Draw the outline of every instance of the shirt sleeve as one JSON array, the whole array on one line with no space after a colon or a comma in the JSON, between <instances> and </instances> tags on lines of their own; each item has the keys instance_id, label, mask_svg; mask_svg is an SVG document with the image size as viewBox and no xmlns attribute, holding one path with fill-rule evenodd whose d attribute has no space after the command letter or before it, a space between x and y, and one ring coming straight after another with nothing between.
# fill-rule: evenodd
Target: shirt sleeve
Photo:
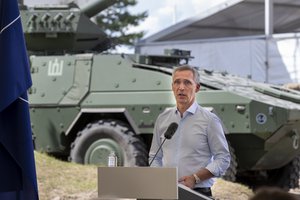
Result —
<instances>
[{"instance_id":1,"label":"shirt sleeve","mask_svg":"<svg viewBox=\"0 0 300 200\"><path fill-rule=\"evenodd\" d=\"M162 167L162 161L163 153L161 149L159 151L156 156L155 155L159 147L161 143L161 139L159 129L158 130L159 124L159 118L157 118L157 121L156 121L153 133L152 143L151 146L149 153L149 159L148 161L150 166L151 161L153 160L151 167ZM155 158L153 157L155 156ZM154 161L153 159L154 158Z\"/></svg>"},{"instance_id":2,"label":"shirt sleeve","mask_svg":"<svg viewBox=\"0 0 300 200\"><path fill-rule=\"evenodd\" d=\"M219 177L225 174L226 171L230 164L230 154L227 141L219 118L217 116L213 115L212 119L211 119L207 129L208 133L208 141L211 152L213 156L213 161L209 164L207 165L206 169L208 169L214 176Z\"/></svg>"}]
</instances>

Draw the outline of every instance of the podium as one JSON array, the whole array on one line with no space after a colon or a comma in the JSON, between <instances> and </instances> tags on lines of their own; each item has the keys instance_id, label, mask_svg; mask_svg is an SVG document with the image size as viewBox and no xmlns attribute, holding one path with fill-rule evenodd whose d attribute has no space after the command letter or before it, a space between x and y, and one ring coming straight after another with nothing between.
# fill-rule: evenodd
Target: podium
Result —
<instances>
[{"instance_id":1,"label":"podium","mask_svg":"<svg viewBox=\"0 0 300 200\"><path fill-rule=\"evenodd\" d=\"M134 199L143 200L210 200L212 199L204 195L200 194L181 184L178 185L177 168L165 168L143 167L98 167L98 199L101 200Z\"/></svg>"}]
</instances>

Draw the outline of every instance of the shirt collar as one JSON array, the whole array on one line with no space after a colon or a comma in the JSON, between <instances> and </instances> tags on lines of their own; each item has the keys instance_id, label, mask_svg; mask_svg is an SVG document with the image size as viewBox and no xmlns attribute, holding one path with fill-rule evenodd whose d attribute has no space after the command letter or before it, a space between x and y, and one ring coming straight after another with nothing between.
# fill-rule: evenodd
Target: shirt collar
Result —
<instances>
[{"instance_id":1,"label":"shirt collar","mask_svg":"<svg viewBox=\"0 0 300 200\"><path fill-rule=\"evenodd\" d=\"M196 111L198 107L198 104L195 100L193 103L185 112L185 113L189 112L187 113L195 114ZM177 107L176 108L176 113L179 113L179 111Z\"/></svg>"},{"instance_id":2,"label":"shirt collar","mask_svg":"<svg viewBox=\"0 0 300 200\"><path fill-rule=\"evenodd\" d=\"M195 100L194 103L187 109L187 113L188 112L192 114L196 114L195 113L198 107L198 104Z\"/></svg>"}]
</instances>

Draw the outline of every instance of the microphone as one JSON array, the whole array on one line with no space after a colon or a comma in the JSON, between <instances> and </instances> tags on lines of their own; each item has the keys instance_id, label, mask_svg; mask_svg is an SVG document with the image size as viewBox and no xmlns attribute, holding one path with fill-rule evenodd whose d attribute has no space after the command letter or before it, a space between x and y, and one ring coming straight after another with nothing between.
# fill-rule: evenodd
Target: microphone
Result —
<instances>
[{"instance_id":1,"label":"microphone","mask_svg":"<svg viewBox=\"0 0 300 200\"><path fill-rule=\"evenodd\" d=\"M178 124L175 122L174 122L170 124L166 131L164 135L165 137L165 139L171 139L174 134L176 131L178 127Z\"/></svg>"},{"instance_id":2,"label":"microphone","mask_svg":"<svg viewBox=\"0 0 300 200\"><path fill-rule=\"evenodd\" d=\"M152 163L157 155L157 154L161 148L164 143L166 139L171 139L174 134L176 131L178 127L178 124L176 122L172 122L174 123L171 123L164 134L164 138L165 137L163 141L156 152L149 165L150 167Z\"/></svg>"}]
</instances>

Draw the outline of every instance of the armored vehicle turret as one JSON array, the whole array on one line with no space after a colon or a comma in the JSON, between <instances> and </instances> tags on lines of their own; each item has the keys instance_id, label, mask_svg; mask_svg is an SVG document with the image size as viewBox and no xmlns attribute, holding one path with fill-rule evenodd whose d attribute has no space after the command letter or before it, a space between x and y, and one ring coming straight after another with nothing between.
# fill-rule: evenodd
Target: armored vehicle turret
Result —
<instances>
[{"instance_id":1,"label":"armored vehicle turret","mask_svg":"<svg viewBox=\"0 0 300 200\"><path fill-rule=\"evenodd\" d=\"M21 13L23 22L23 28L28 50L41 53L52 54L62 54L68 52L83 52L95 50L100 51L107 50L110 46L110 42L104 31L100 29L97 25L90 20L91 17L117 2L117 0L103 1L96 1L86 4L81 10L76 4L72 3L65 5L42 5L29 8L25 7L21 7Z\"/></svg>"},{"instance_id":2,"label":"armored vehicle turret","mask_svg":"<svg viewBox=\"0 0 300 200\"><path fill-rule=\"evenodd\" d=\"M89 18L112 4L111 0L94 2L82 9L73 4L64 6L39 6L31 8L25 7L22 11L23 27L30 56L33 85L29 92L30 110L35 149L68 159L73 162L106 166L109 152L114 151L118 157L118 166L147 166L148 153L151 142L154 124L158 115L166 109L175 106L171 88L171 78L172 68L184 63L188 63L192 58L189 51L171 49L160 55L138 55L108 54L100 53L110 47L109 40L101 29L91 22ZM275 185L286 189L298 187L299 172L300 104L300 92L282 88L277 86L254 82L250 80L223 73L199 69L201 82L201 91L197 94L199 103L219 116L222 121L226 137L229 143L232 157L231 165L224 178L228 180L244 182L252 186L262 184Z\"/></svg>"}]
</instances>

